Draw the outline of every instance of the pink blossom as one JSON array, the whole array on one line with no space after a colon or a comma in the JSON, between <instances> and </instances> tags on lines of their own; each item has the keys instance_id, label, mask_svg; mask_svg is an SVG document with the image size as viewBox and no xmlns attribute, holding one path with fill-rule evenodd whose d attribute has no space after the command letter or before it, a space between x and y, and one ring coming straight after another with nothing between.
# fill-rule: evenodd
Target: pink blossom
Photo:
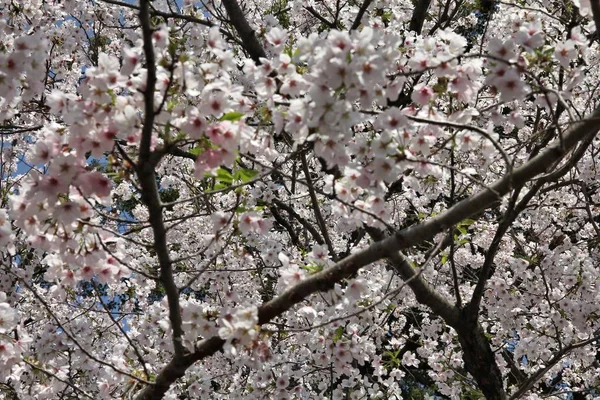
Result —
<instances>
[{"instance_id":1,"label":"pink blossom","mask_svg":"<svg viewBox=\"0 0 600 400\"><path fill-rule=\"evenodd\" d=\"M107 177L102 174L98 172L87 172L85 173L79 174L76 181L82 193L82 195L87 196L96 195L99 197L106 197L110 196L112 185L110 181Z\"/></svg>"},{"instance_id":2,"label":"pink blossom","mask_svg":"<svg viewBox=\"0 0 600 400\"><path fill-rule=\"evenodd\" d=\"M425 105L429 103L434 97L434 91L429 87L424 85L420 85L415 87L412 93L411 97L412 101L420 105Z\"/></svg>"},{"instance_id":3,"label":"pink blossom","mask_svg":"<svg viewBox=\"0 0 600 400\"><path fill-rule=\"evenodd\" d=\"M195 170L194 175L198 178L203 177L207 173L213 172L217 168L218 168L222 161L222 156L220 151L212 149L208 149L202 153L198 156L195 162Z\"/></svg>"}]
</instances>

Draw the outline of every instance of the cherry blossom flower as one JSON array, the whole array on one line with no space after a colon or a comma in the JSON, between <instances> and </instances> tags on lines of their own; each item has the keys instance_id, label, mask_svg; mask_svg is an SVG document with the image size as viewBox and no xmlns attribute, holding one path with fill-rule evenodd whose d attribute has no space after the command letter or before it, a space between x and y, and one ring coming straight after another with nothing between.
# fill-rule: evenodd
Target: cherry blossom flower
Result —
<instances>
[{"instance_id":1,"label":"cherry blossom flower","mask_svg":"<svg viewBox=\"0 0 600 400\"><path fill-rule=\"evenodd\" d=\"M80 189L83 195L86 196L96 195L100 197L108 197L110 194L112 185L110 181L107 177L102 174L98 172L88 172L81 174L77 177L77 181Z\"/></svg>"},{"instance_id":2,"label":"cherry blossom flower","mask_svg":"<svg viewBox=\"0 0 600 400\"><path fill-rule=\"evenodd\" d=\"M411 351L407 351L403 356L402 361L403 365L405 365L409 367L418 367L419 363L419 361Z\"/></svg>"},{"instance_id":3,"label":"cherry blossom flower","mask_svg":"<svg viewBox=\"0 0 600 400\"><path fill-rule=\"evenodd\" d=\"M518 44L520 44L529 50L535 49L543 45L544 41L544 36L542 28L539 22L535 21L527 24L521 27L517 33L514 40Z\"/></svg>"},{"instance_id":4,"label":"cherry blossom flower","mask_svg":"<svg viewBox=\"0 0 600 400\"><path fill-rule=\"evenodd\" d=\"M287 38L287 34L284 30L279 27L272 27L266 35L267 41L273 46L273 50L277 52L281 51L286 42Z\"/></svg>"},{"instance_id":5,"label":"cherry blossom flower","mask_svg":"<svg viewBox=\"0 0 600 400\"><path fill-rule=\"evenodd\" d=\"M429 103L434 97L434 93L432 89L425 85L420 85L415 87L412 93L411 98L412 101L420 105L425 105Z\"/></svg>"},{"instance_id":6,"label":"cherry blossom flower","mask_svg":"<svg viewBox=\"0 0 600 400\"><path fill-rule=\"evenodd\" d=\"M554 53L556 58L559 62L562 67L567 69L570 68L570 64L573 59L577 56L577 52L574 41L570 40L558 44L555 49Z\"/></svg>"},{"instance_id":7,"label":"cherry blossom flower","mask_svg":"<svg viewBox=\"0 0 600 400\"><path fill-rule=\"evenodd\" d=\"M18 320L18 315L16 311L6 302L6 293L0 291L0 333L5 334L12 330L15 327Z\"/></svg>"},{"instance_id":8,"label":"cherry blossom flower","mask_svg":"<svg viewBox=\"0 0 600 400\"><path fill-rule=\"evenodd\" d=\"M202 116L197 108L192 108L186 111L186 117L183 123L181 123L180 128L183 132L187 133L191 138L196 139L200 139L206 130L208 125L206 119Z\"/></svg>"},{"instance_id":9,"label":"cherry blossom flower","mask_svg":"<svg viewBox=\"0 0 600 400\"><path fill-rule=\"evenodd\" d=\"M367 286L363 280L358 279L348 284L348 286L346 290L346 295L352 300L359 300L364 292L367 290Z\"/></svg>"}]
</instances>

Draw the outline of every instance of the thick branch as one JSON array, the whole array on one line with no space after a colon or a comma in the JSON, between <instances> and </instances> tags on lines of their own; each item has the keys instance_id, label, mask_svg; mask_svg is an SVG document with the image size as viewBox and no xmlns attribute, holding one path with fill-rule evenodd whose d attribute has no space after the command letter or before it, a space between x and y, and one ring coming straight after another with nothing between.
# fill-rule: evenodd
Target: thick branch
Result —
<instances>
[{"instance_id":1,"label":"thick branch","mask_svg":"<svg viewBox=\"0 0 600 400\"><path fill-rule=\"evenodd\" d=\"M490 246L487 251L486 257L480 273L478 281L470 302L467 308L469 312L469 318L476 319L485 288L485 284L491 276L492 272L493 261L502 239L504 235L518 215L524 210L532 199L546 183L558 180L568 172L583 156L595 137L592 135L582 141L569 160L561 167L555 171L538 179L535 184L523 197L516 206L515 204L521 189L515 191L510 201L508 209L502 222L498 228Z\"/></svg>"},{"instance_id":2,"label":"thick branch","mask_svg":"<svg viewBox=\"0 0 600 400\"><path fill-rule=\"evenodd\" d=\"M142 26L143 42L143 48L146 60L147 68L147 72L146 85L144 93L144 124L142 130L142 135L140 143L139 158L140 165L144 162L148 162L150 158L150 150L154 119L154 93L156 85L156 78L155 55L152 40L152 31L150 19L150 0L142 0L140 6L139 18Z\"/></svg>"},{"instance_id":3,"label":"thick branch","mask_svg":"<svg viewBox=\"0 0 600 400\"><path fill-rule=\"evenodd\" d=\"M429 307L435 314L440 316L447 323L452 326L457 325L459 321L459 310L445 298L436 292L422 276L417 276L418 274L405 256L398 252L394 252L388 255L388 260L390 265L403 280L408 283L419 303ZM385 235L380 230L367 227L367 231L372 238L379 243L383 241ZM439 246L443 245L443 240Z\"/></svg>"},{"instance_id":4,"label":"thick branch","mask_svg":"<svg viewBox=\"0 0 600 400\"><path fill-rule=\"evenodd\" d=\"M410 23L409 27L409 31L413 31L420 35L422 30L423 24L425 20L429 6L430 6L431 0L418 0L413 11L413 14Z\"/></svg>"},{"instance_id":5,"label":"thick branch","mask_svg":"<svg viewBox=\"0 0 600 400\"><path fill-rule=\"evenodd\" d=\"M590 0L590 4L596 29L596 33L597 35L599 31L600 33L600 0Z\"/></svg>"},{"instance_id":6,"label":"thick branch","mask_svg":"<svg viewBox=\"0 0 600 400\"><path fill-rule=\"evenodd\" d=\"M404 256L399 251L388 256L389 263L413 291L418 302L430 308L435 314L439 316L450 326L456 330L463 353L463 357L467 371L474 377L479 387L488 399L505 400L506 396L503 385L502 375L498 366L493 352L481 326L476 320L466 321L464 317L465 313L459 307L452 304L445 298L436 292L423 277L419 275ZM379 231L368 227L369 234L376 240L382 240L383 234ZM436 248L444 245L444 239Z\"/></svg>"},{"instance_id":7,"label":"thick branch","mask_svg":"<svg viewBox=\"0 0 600 400\"><path fill-rule=\"evenodd\" d=\"M497 364L494 353L482 327L476 320L474 323L463 323L463 320L459 324L452 327L457 331L457 335L462 349L465 368L473 377L487 400L506 400L507 396L504 387L502 374Z\"/></svg>"},{"instance_id":8,"label":"thick branch","mask_svg":"<svg viewBox=\"0 0 600 400\"><path fill-rule=\"evenodd\" d=\"M361 23L363 17L368 8L371 4L373 0L364 0L363 3L360 8L350 29L350 31L358 29Z\"/></svg>"},{"instance_id":9,"label":"thick branch","mask_svg":"<svg viewBox=\"0 0 600 400\"><path fill-rule=\"evenodd\" d=\"M386 254L387 250L381 242L373 244L366 250L350 256L332 267L313 275L261 306L258 311L259 325L267 323L288 310L294 305L302 301L313 293L332 289L336 283L356 273L359 269L376 261ZM195 362L214 354L221 349L225 341L216 336L198 343L194 353L174 358L159 374L153 386L148 386L138 395L137 400L161 399L164 394L175 380L183 376L186 370Z\"/></svg>"},{"instance_id":10,"label":"thick branch","mask_svg":"<svg viewBox=\"0 0 600 400\"><path fill-rule=\"evenodd\" d=\"M254 29L250 26L243 13L237 1L235 0L223 0L222 2L227 12L231 23L240 37L242 41L244 48L253 60L258 64L260 64L260 58L266 58L266 53L257 38Z\"/></svg>"},{"instance_id":11,"label":"thick branch","mask_svg":"<svg viewBox=\"0 0 600 400\"><path fill-rule=\"evenodd\" d=\"M521 186L538 175L546 171L581 141L595 135L600 128L600 106L588 119L575 123L572 128L564 135L562 147L559 141L550 146L543 152L518 168L514 169L512 176L505 176L492 185L458 203L447 211L422 223L399 232L384 240L389 249L402 250L420 243L426 240L471 216L480 213L499 199L511 191L513 187Z\"/></svg>"}]
</instances>

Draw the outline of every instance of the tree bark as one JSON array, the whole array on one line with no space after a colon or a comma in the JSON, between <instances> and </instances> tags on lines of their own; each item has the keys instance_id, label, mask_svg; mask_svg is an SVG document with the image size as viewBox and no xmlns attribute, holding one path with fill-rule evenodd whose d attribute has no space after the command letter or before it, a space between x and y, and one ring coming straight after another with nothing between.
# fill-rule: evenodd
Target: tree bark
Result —
<instances>
[{"instance_id":1,"label":"tree bark","mask_svg":"<svg viewBox=\"0 0 600 400\"><path fill-rule=\"evenodd\" d=\"M463 352L463 359L465 368L475 380L479 388L487 400L507 400L507 395L504 389L502 374L498 366L493 352L482 328L478 322L454 326L458 334L458 338Z\"/></svg>"}]
</instances>

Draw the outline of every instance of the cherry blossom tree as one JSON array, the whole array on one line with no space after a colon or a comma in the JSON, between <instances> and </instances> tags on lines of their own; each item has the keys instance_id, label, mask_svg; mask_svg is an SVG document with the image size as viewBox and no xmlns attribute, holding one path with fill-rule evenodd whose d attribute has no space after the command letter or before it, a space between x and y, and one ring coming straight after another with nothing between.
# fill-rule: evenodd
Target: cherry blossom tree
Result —
<instances>
[{"instance_id":1,"label":"cherry blossom tree","mask_svg":"<svg viewBox=\"0 0 600 400\"><path fill-rule=\"evenodd\" d=\"M0 394L6 399L133 399L268 398L393 399L412 398L487 399L598 398L600 394L600 189L597 166L600 149L600 0L310 0L138 0L25 0L0 2Z\"/></svg>"}]
</instances>

